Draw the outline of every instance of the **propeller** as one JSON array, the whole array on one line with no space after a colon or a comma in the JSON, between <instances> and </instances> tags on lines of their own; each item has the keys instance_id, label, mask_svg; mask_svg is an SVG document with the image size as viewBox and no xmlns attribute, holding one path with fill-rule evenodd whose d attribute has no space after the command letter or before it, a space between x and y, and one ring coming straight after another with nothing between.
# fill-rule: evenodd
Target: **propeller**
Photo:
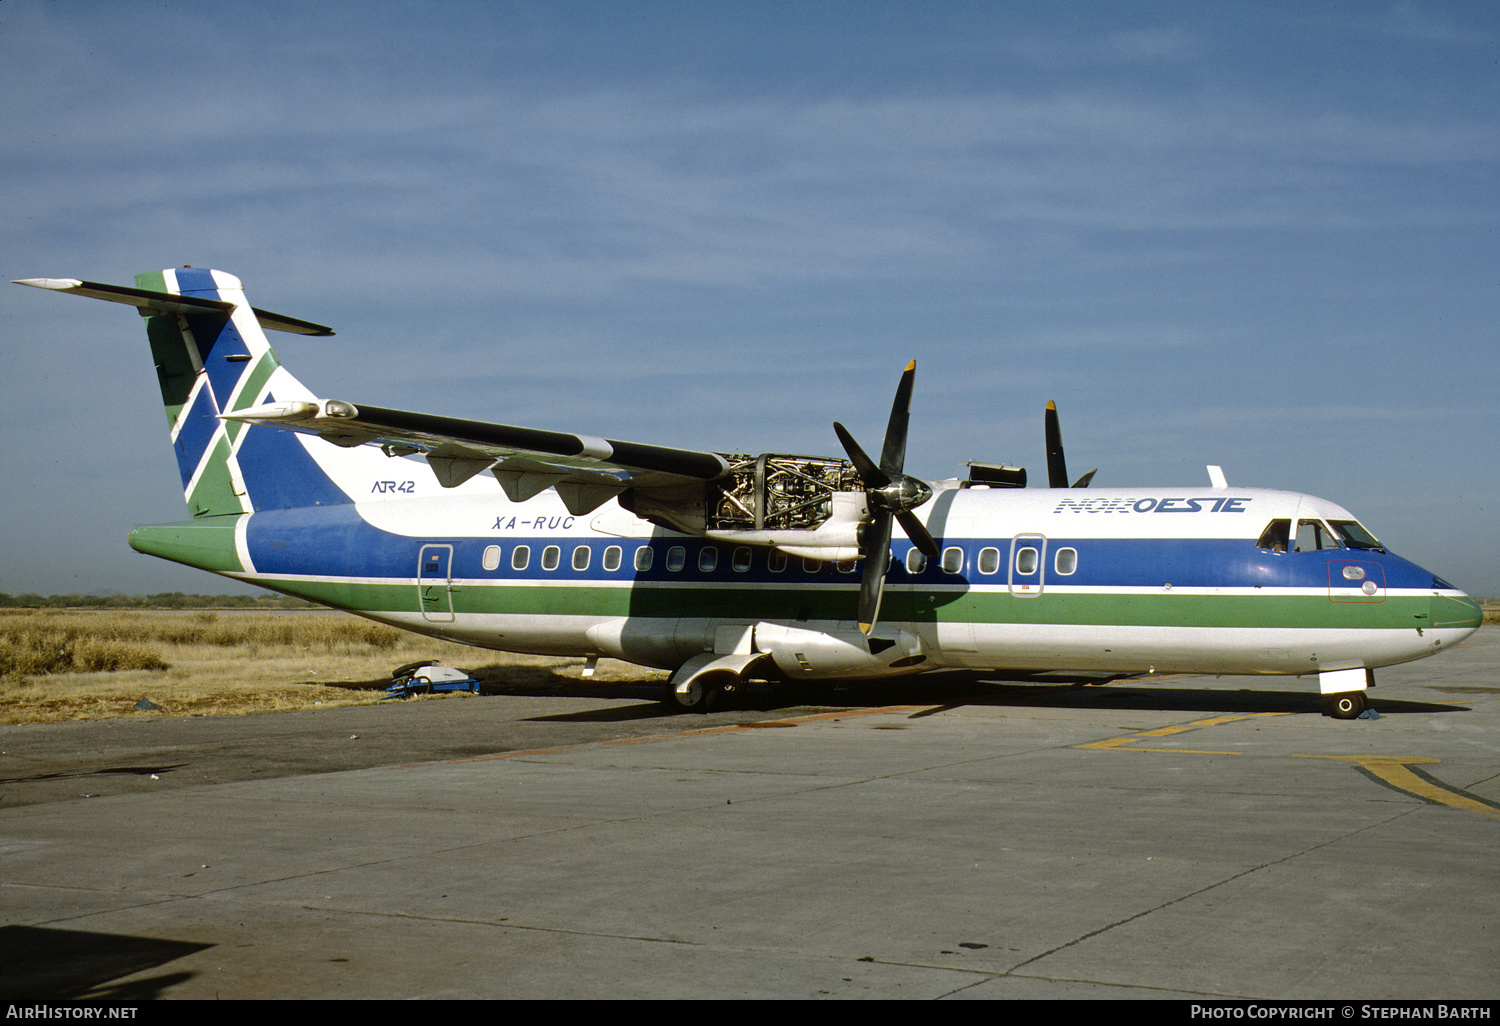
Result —
<instances>
[{"instance_id":1,"label":"propeller","mask_svg":"<svg viewBox=\"0 0 1500 1026\"><path fill-rule=\"evenodd\" d=\"M1055 402L1048 400L1045 417L1045 427L1046 447L1049 481L1049 488L1069 488L1068 478L1060 432L1059 420ZM1071 486L1077 488L1087 487L1097 472L1097 468L1084 475Z\"/></svg>"},{"instance_id":2,"label":"propeller","mask_svg":"<svg viewBox=\"0 0 1500 1026\"><path fill-rule=\"evenodd\" d=\"M858 619L861 631L868 635L877 621L885 578L889 563L893 520L897 521L913 544L930 558L938 559L940 552L937 543L913 511L931 498L932 491L926 483L903 473L911 401L916 361L911 361L903 372L893 404L879 464L873 462L842 424L834 422L834 430L866 488L868 519L861 534L865 556L859 596Z\"/></svg>"}]
</instances>

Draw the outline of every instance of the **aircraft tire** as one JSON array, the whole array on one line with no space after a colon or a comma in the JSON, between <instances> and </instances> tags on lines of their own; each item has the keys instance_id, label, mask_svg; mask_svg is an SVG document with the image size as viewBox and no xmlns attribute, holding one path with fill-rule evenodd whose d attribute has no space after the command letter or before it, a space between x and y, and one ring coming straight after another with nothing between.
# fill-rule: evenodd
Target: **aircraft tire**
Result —
<instances>
[{"instance_id":1,"label":"aircraft tire","mask_svg":"<svg viewBox=\"0 0 1500 1026\"><path fill-rule=\"evenodd\" d=\"M710 703L712 687L709 683L700 678L692 682L686 694L679 694L676 689L669 686L666 691L665 702L676 713L705 713Z\"/></svg>"},{"instance_id":2,"label":"aircraft tire","mask_svg":"<svg viewBox=\"0 0 1500 1026\"><path fill-rule=\"evenodd\" d=\"M681 713L707 713L717 705L723 693L733 688L735 681L734 675L726 673L706 673L692 679L687 695L680 694L671 685L667 689L665 701L675 711Z\"/></svg>"},{"instance_id":3,"label":"aircraft tire","mask_svg":"<svg viewBox=\"0 0 1500 1026\"><path fill-rule=\"evenodd\" d=\"M1368 704L1365 693L1356 691L1336 694L1328 697L1326 704L1327 712L1331 717L1339 719L1355 719L1367 708Z\"/></svg>"}]
</instances>

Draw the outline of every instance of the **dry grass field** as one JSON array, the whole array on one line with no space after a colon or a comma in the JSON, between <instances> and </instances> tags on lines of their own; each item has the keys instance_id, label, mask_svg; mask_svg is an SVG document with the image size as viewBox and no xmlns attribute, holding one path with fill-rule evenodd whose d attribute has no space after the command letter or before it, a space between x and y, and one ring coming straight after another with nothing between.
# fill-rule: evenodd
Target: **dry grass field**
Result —
<instances>
[{"instance_id":1,"label":"dry grass field","mask_svg":"<svg viewBox=\"0 0 1500 1026\"><path fill-rule=\"evenodd\" d=\"M468 671L490 687L558 684L579 678L580 660L510 655L422 637L345 614L333 612L93 611L0 609L0 725L103 717L223 715L379 702L395 667L427 657ZM602 660L594 680L651 680L663 674ZM136 709L143 698L158 708Z\"/></svg>"}]
</instances>

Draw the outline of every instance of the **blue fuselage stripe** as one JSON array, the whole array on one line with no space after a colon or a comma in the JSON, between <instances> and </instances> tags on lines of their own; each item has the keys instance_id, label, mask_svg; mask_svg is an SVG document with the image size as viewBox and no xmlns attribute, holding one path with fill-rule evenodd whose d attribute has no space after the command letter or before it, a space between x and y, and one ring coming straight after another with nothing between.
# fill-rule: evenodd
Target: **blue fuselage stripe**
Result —
<instances>
[{"instance_id":1,"label":"blue fuselage stripe","mask_svg":"<svg viewBox=\"0 0 1500 1026\"><path fill-rule=\"evenodd\" d=\"M748 568L735 558L737 546L689 538L626 539L543 534L497 538L411 537L387 532L368 524L348 501L341 505L257 513L248 524L247 542L257 571L272 575L353 577L365 579L410 579L415 577L422 546L437 543L453 546L452 576L460 579L522 582L625 583L702 583L795 586L858 581L858 572L826 561L809 573L801 559L789 558L779 572L769 569L769 549L751 549ZM941 539L939 544L964 551L960 573L948 573L933 559L921 573L911 574L904 563L910 543L896 538L888 585L978 586L1042 582L1044 587L1097 588L1172 587L1200 589L1287 588L1330 588L1330 562L1378 567L1385 588L1432 588L1432 574L1389 552L1342 550L1299 553L1270 552L1245 539L1047 539L1039 574L1014 574L1011 539ZM1055 554L1063 548L1076 550L1076 571L1071 574L1056 573ZM979 553L986 548L998 549L995 573L979 573ZM651 549L650 569L636 571L636 552L643 544ZM605 570L605 555L612 546L620 549L617 570ZM515 549L528 548L523 569L514 568ZM544 567L546 549L558 547L553 569ZM486 569L486 549L499 548L488 561L495 569ZM703 559L706 549L713 549L713 560ZM586 548L587 560L575 553Z\"/></svg>"}]
</instances>

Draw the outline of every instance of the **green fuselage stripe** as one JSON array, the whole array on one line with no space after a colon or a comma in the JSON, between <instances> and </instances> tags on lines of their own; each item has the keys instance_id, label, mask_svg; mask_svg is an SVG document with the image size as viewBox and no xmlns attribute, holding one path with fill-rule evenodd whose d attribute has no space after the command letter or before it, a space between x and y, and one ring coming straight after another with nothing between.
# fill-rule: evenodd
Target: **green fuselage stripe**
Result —
<instances>
[{"instance_id":1,"label":"green fuselage stripe","mask_svg":"<svg viewBox=\"0 0 1500 1026\"><path fill-rule=\"evenodd\" d=\"M1154 627L1408 629L1427 624L1430 596L1391 596L1378 603L1331 602L1325 591L1296 595L1154 593L1150 594L1070 593L1057 590L1022 599L1001 591L935 591L887 588L880 617L886 622L1054 625L1108 625ZM692 585L591 587L584 585L561 587L455 581L450 590L454 614L669 618L693 617L735 620L852 620L857 610L857 580L845 589L697 587ZM416 581L367 582L292 578L256 578L266 587L363 613L421 613Z\"/></svg>"}]
</instances>

